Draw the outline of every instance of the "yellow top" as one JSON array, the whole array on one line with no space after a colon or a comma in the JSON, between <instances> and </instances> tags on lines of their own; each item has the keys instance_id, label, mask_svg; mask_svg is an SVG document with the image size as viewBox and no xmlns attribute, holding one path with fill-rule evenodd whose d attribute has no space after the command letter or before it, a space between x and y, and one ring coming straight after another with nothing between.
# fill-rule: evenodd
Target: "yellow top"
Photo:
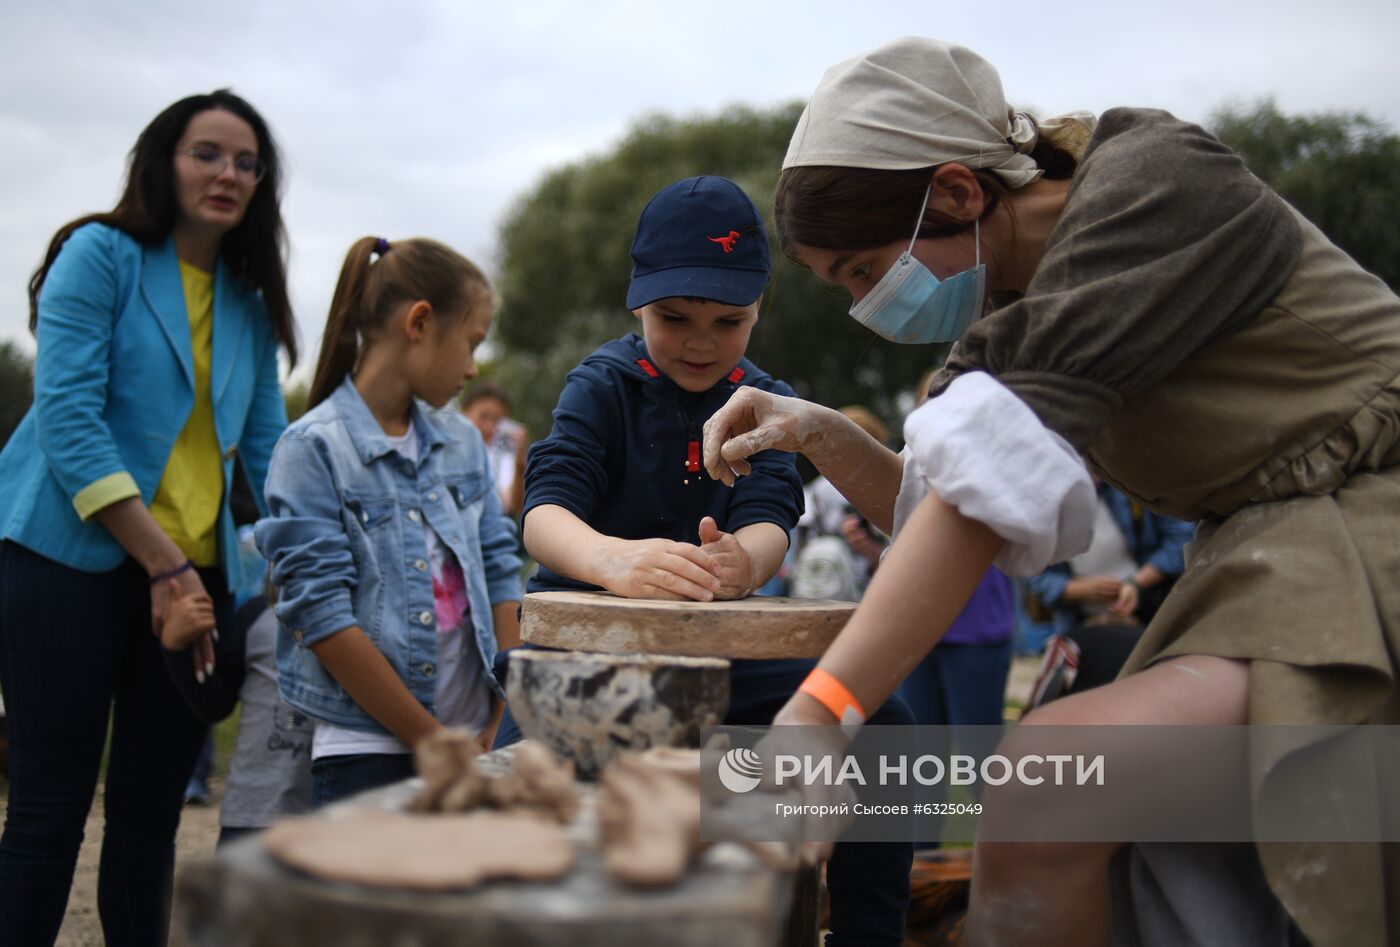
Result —
<instances>
[{"instance_id":1,"label":"yellow top","mask_svg":"<svg viewBox=\"0 0 1400 947\"><path fill-rule=\"evenodd\" d=\"M150 508L158 524L196 565L213 566L219 563L217 525L224 489L222 456L215 426L211 389L213 301L213 275L182 261L180 267L190 328L194 366L195 398L193 409L174 445Z\"/></svg>"}]
</instances>

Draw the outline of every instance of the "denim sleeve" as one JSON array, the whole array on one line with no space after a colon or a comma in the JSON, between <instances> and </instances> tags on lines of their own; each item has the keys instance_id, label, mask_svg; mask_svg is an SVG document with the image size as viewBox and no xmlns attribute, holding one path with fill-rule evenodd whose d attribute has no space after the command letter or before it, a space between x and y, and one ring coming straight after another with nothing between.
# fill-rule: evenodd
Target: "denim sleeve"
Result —
<instances>
[{"instance_id":1,"label":"denim sleeve","mask_svg":"<svg viewBox=\"0 0 1400 947\"><path fill-rule=\"evenodd\" d=\"M104 415L108 391L111 340L119 293L116 261L109 231L91 226L78 229L69 237L49 271L38 303L37 338L34 384L34 410L38 446L56 480L72 501L87 487L126 469ZM86 505L77 510L84 520L97 510Z\"/></svg>"},{"instance_id":2,"label":"denim sleeve","mask_svg":"<svg viewBox=\"0 0 1400 947\"><path fill-rule=\"evenodd\" d=\"M615 431L619 424L610 408L613 394L602 384L577 372L571 373L553 414L554 422L549 436L530 447L526 473L525 514L539 505L559 505L588 523L608 489L609 480L606 462L609 449L618 443Z\"/></svg>"},{"instance_id":3,"label":"denim sleeve","mask_svg":"<svg viewBox=\"0 0 1400 947\"><path fill-rule=\"evenodd\" d=\"M264 490L272 452L287 424L285 402L278 379L278 347L268 325L265 310L260 303L258 310L264 322L265 345L255 382L253 397L240 442L240 449L253 492L262 513L266 513Z\"/></svg>"},{"instance_id":4,"label":"denim sleeve","mask_svg":"<svg viewBox=\"0 0 1400 947\"><path fill-rule=\"evenodd\" d=\"M1027 581L1030 588L1043 604L1049 607L1054 607L1060 603L1071 576L1069 563L1058 563L1031 577Z\"/></svg>"},{"instance_id":5,"label":"denim sleeve","mask_svg":"<svg viewBox=\"0 0 1400 947\"><path fill-rule=\"evenodd\" d=\"M734 486L724 530L733 532L745 526L766 522L773 523L789 533L795 527L805 508L803 486L796 465L796 455L787 451L766 450L750 457L751 473L738 479ZM796 397L795 392L783 382L759 386L778 395Z\"/></svg>"},{"instance_id":6,"label":"denim sleeve","mask_svg":"<svg viewBox=\"0 0 1400 947\"><path fill-rule=\"evenodd\" d=\"M268 513L254 528L258 549L271 566L271 579L278 592L276 611L279 621L301 644L308 646L357 623L351 594L357 577L350 541L342 522L340 492L328 464L315 440L299 432L290 432L281 438L272 454L265 490Z\"/></svg>"},{"instance_id":7,"label":"denim sleeve","mask_svg":"<svg viewBox=\"0 0 1400 947\"><path fill-rule=\"evenodd\" d=\"M1155 517L1162 539L1158 547L1147 559L1146 563L1154 566L1167 576L1180 576L1184 571L1184 547L1194 536L1195 523L1163 515L1143 513Z\"/></svg>"}]
</instances>

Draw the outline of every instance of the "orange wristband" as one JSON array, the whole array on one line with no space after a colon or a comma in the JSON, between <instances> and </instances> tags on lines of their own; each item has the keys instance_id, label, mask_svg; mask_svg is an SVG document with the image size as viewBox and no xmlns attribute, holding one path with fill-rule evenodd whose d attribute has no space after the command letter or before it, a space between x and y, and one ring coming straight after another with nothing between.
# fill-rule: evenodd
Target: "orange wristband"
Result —
<instances>
[{"instance_id":1,"label":"orange wristband","mask_svg":"<svg viewBox=\"0 0 1400 947\"><path fill-rule=\"evenodd\" d=\"M833 714L843 727L857 727L864 723L866 715L859 703L847 688L834 676L820 668L814 668L799 688L799 692L804 692L817 700Z\"/></svg>"}]
</instances>

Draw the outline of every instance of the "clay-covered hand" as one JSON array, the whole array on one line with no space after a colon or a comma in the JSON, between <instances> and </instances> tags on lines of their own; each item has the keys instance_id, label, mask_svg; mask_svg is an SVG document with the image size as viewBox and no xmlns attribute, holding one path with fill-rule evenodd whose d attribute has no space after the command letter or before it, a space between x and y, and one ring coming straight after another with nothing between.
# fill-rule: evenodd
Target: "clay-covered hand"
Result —
<instances>
[{"instance_id":1,"label":"clay-covered hand","mask_svg":"<svg viewBox=\"0 0 1400 947\"><path fill-rule=\"evenodd\" d=\"M629 540L614 539L599 547L597 561L598 584L617 595L632 598L710 601L722 587L717 574L719 566L710 554L691 544L661 539Z\"/></svg>"},{"instance_id":2,"label":"clay-covered hand","mask_svg":"<svg viewBox=\"0 0 1400 947\"><path fill-rule=\"evenodd\" d=\"M776 449L807 454L833 416L840 418L835 412L801 399L777 395L750 387L742 387L705 424L703 429L704 463L710 476L732 486L737 477L748 474L751 468L746 458L763 450Z\"/></svg>"},{"instance_id":3,"label":"clay-covered hand","mask_svg":"<svg viewBox=\"0 0 1400 947\"><path fill-rule=\"evenodd\" d=\"M739 599L751 594L754 587L752 558L733 534L721 531L712 517L705 516L699 525L700 550L710 556L719 566L717 574L721 584L714 596L718 599Z\"/></svg>"}]
</instances>

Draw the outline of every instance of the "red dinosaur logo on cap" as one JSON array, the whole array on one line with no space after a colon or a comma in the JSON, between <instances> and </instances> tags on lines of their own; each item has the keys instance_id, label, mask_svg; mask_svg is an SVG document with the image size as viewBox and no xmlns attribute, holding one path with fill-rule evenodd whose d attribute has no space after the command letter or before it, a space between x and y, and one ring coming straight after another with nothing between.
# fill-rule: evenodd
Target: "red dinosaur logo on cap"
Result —
<instances>
[{"instance_id":1,"label":"red dinosaur logo on cap","mask_svg":"<svg viewBox=\"0 0 1400 947\"><path fill-rule=\"evenodd\" d=\"M739 232L731 230L727 236L719 237L707 237L709 241L718 243L726 254L732 252L734 243L741 237Z\"/></svg>"}]
</instances>

